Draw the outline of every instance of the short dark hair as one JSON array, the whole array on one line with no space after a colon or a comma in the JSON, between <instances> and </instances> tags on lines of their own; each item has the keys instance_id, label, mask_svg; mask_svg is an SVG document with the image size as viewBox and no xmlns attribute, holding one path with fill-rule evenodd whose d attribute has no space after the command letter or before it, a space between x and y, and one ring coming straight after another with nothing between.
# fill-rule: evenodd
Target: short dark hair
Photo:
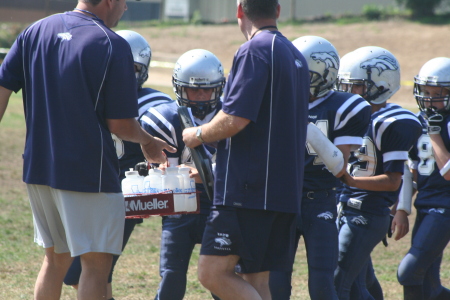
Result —
<instances>
[{"instance_id":1,"label":"short dark hair","mask_svg":"<svg viewBox=\"0 0 450 300\"><path fill-rule=\"evenodd\" d=\"M278 0L240 0L243 11L248 18L252 21L256 21L260 19L276 19L276 9L278 5Z\"/></svg>"},{"instance_id":2,"label":"short dark hair","mask_svg":"<svg viewBox=\"0 0 450 300\"><path fill-rule=\"evenodd\" d=\"M94 6L98 5L102 0L78 0L78 2L86 3L90 3Z\"/></svg>"}]
</instances>

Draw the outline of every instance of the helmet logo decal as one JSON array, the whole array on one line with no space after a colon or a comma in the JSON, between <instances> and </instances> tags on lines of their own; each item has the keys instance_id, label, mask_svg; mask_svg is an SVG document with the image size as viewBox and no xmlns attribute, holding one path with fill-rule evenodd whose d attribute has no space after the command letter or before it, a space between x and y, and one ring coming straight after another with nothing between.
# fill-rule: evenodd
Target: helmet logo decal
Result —
<instances>
[{"instance_id":1,"label":"helmet logo decal","mask_svg":"<svg viewBox=\"0 0 450 300\"><path fill-rule=\"evenodd\" d=\"M361 63L360 66L362 69L366 69L368 70L372 68L376 68L378 71L378 77L383 71L387 70L394 71L398 69L399 68L396 60L386 55L382 55L368 60Z\"/></svg>"},{"instance_id":2,"label":"helmet logo decal","mask_svg":"<svg viewBox=\"0 0 450 300\"><path fill-rule=\"evenodd\" d=\"M140 51L139 56L143 58L145 58L150 57L151 53L150 47L147 46L147 47Z\"/></svg>"},{"instance_id":3,"label":"helmet logo decal","mask_svg":"<svg viewBox=\"0 0 450 300\"><path fill-rule=\"evenodd\" d=\"M318 61L323 62L326 66L325 70L326 69L328 69L332 68L338 70L339 68L339 58L337 54L335 52L331 51L332 52L315 52L310 55L310 56L314 61Z\"/></svg>"}]
</instances>

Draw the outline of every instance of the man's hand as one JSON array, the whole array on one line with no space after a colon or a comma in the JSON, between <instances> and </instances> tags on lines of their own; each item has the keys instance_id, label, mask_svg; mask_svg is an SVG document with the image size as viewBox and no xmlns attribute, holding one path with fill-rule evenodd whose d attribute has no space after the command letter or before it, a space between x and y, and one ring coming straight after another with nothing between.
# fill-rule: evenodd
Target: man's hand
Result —
<instances>
[{"instance_id":1,"label":"man's hand","mask_svg":"<svg viewBox=\"0 0 450 300\"><path fill-rule=\"evenodd\" d=\"M149 163L164 163L168 160L163 150L165 150L172 153L176 152L176 149L165 142L159 138L153 137L150 142L144 145L141 144L141 148L144 155L146 159Z\"/></svg>"},{"instance_id":2,"label":"man's hand","mask_svg":"<svg viewBox=\"0 0 450 300\"><path fill-rule=\"evenodd\" d=\"M392 221L391 227L390 229L394 236L394 240L398 241L399 240L405 236L409 231L409 227L408 216L406 212L402 210L397 210L394 217Z\"/></svg>"},{"instance_id":3,"label":"man's hand","mask_svg":"<svg viewBox=\"0 0 450 300\"><path fill-rule=\"evenodd\" d=\"M192 127L184 129L182 134L183 136L183 140L186 146L190 148L194 148L202 144L201 142L196 136L197 131L198 127Z\"/></svg>"}]
</instances>

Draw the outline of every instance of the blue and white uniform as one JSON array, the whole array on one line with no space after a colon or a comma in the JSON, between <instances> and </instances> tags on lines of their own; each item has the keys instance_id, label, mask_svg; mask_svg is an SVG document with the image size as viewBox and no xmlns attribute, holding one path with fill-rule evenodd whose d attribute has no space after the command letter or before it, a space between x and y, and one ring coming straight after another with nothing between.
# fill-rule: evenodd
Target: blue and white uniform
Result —
<instances>
[{"instance_id":1,"label":"blue and white uniform","mask_svg":"<svg viewBox=\"0 0 450 300\"><path fill-rule=\"evenodd\" d=\"M339 299L344 300L350 298L350 291L353 285L352 298L355 294L359 299L372 299L365 286L367 262L370 258L370 254L373 249L385 236L389 226L389 207L396 203L399 191L387 192L362 190L344 185L340 198L343 205L342 225L339 234L339 256L338 267L335 274L335 284ZM367 177L380 175L389 172L396 172L403 173L404 164L408 157L408 152L415 144L421 133L421 124L413 113L395 104L388 103L385 107L372 114L371 121L361 147L355 154L357 161L351 165L351 175L355 177Z\"/></svg>"},{"instance_id":2,"label":"blue and white uniform","mask_svg":"<svg viewBox=\"0 0 450 300\"><path fill-rule=\"evenodd\" d=\"M308 263L309 291L311 299L337 299L334 283L334 272L337 266L338 252L338 232L336 226L336 218L337 214L336 207L335 188L339 182L333 174L329 172L312 147L307 142L305 154L305 168L301 215L297 219L297 246L300 236L304 237L306 247ZM331 91L325 96L309 103L309 112L308 116L309 122L313 123L336 145L354 145L354 149L361 145L370 120L371 110L370 104L358 95L341 92ZM291 292L290 280L285 278L291 274L276 272L270 272L270 285L273 299L289 299Z\"/></svg>"},{"instance_id":3,"label":"blue and white uniform","mask_svg":"<svg viewBox=\"0 0 450 300\"><path fill-rule=\"evenodd\" d=\"M424 299L445 299L436 297L441 293L446 292L447 298L450 292L441 285L439 273L443 252L450 239L450 184L442 176L436 163L430 137L427 132L427 123L419 113L418 117L422 124L423 128L422 134L410 152L411 166L417 173L417 188L418 192L414 204L417 210L417 214L413 230L411 247L399 266L398 271L398 279L401 284L407 286L414 286L423 285ZM446 115L440 135L447 150L450 151L450 115Z\"/></svg>"},{"instance_id":4,"label":"blue and white uniform","mask_svg":"<svg viewBox=\"0 0 450 300\"><path fill-rule=\"evenodd\" d=\"M196 189L201 192L200 197L200 214L191 214L164 216L162 218L162 230L160 254L160 271L161 281L155 299L160 300L182 300L185 294L187 278L187 274L190 258L195 245L201 243L207 217L209 214L212 203L207 196L202 184L196 184ZM190 151L185 145L182 139L182 131L177 110L179 108L175 100L169 103L163 103L152 107L143 113L140 119L141 125L145 130L154 136L162 139L178 150L174 153L166 153L169 160L176 159L178 164L192 162ZM215 110L209 114L202 120L194 118L195 125L200 125L210 121L221 108L221 102L219 102ZM215 154L215 149L204 146L211 154Z\"/></svg>"}]
</instances>

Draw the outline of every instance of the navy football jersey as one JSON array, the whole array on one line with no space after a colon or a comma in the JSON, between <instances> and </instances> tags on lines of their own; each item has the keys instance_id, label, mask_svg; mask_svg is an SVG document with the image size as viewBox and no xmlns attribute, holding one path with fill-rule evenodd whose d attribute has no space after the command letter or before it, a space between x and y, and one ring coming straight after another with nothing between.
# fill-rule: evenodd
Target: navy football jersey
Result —
<instances>
[{"instance_id":1,"label":"navy football jersey","mask_svg":"<svg viewBox=\"0 0 450 300\"><path fill-rule=\"evenodd\" d=\"M116 152L119 159L120 173L120 181L125 177L125 172L134 167L137 163L145 161L145 158L142 152L140 144L121 140L113 134L113 138L116 149ZM150 107L163 103L174 102L167 94L158 91L150 88L143 88L138 91L138 107L139 115L136 119L139 121L141 117Z\"/></svg>"},{"instance_id":2,"label":"navy football jersey","mask_svg":"<svg viewBox=\"0 0 450 300\"><path fill-rule=\"evenodd\" d=\"M413 162L413 168L417 170L418 175L417 180L418 193L414 204L416 208L430 207L433 208L450 208L450 182L445 180L440 174L439 169L436 163L432 147L431 140L427 132L427 127L426 122L422 116L418 113L418 117L423 126L422 133L415 146L410 152L410 157ZM442 126L440 134L447 150L450 151L450 138L449 133L450 119L450 115L445 118L444 122L447 126Z\"/></svg>"},{"instance_id":3,"label":"navy football jersey","mask_svg":"<svg viewBox=\"0 0 450 300\"><path fill-rule=\"evenodd\" d=\"M384 174L387 172L398 172L403 173L404 162L408 159L408 152L416 143L422 131L422 127L416 116L411 112L395 104L388 103L385 107L376 112L372 115L368 130L364 138L362 146L354 153L357 160L351 164L350 171L352 176L357 177L369 177ZM346 202L349 207L378 214L384 214L389 213L389 207L396 202L400 189L394 192L369 191L355 188L344 185L340 200L342 202Z\"/></svg>"},{"instance_id":4,"label":"navy football jersey","mask_svg":"<svg viewBox=\"0 0 450 300\"><path fill-rule=\"evenodd\" d=\"M177 110L179 105L174 101L167 103L163 103L149 108L141 117L141 125L148 133L165 141L178 150L174 153L165 152L168 158L178 158L178 164L189 163L193 163L189 150L185 145L182 138L182 131ZM201 191L200 198L200 213L205 214L209 214L209 209L212 203L208 198L202 184L196 184L197 191ZM194 118L196 126L209 122L220 109L223 103L219 102L214 111L206 116L205 119L201 120ZM215 153L215 149L210 147L205 147L211 155Z\"/></svg>"},{"instance_id":5,"label":"navy football jersey","mask_svg":"<svg viewBox=\"0 0 450 300\"><path fill-rule=\"evenodd\" d=\"M358 95L342 92L332 91L326 96L315 101L309 104L309 111L308 120L319 128L328 138L332 142L336 145L356 145L358 148L362 143L362 138L366 131L369 124L371 112L371 107L369 103ZM306 143L305 160L304 191L329 189L338 186L338 179L330 172L326 169L324 164L318 156L313 147L308 143Z\"/></svg>"}]
</instances>

